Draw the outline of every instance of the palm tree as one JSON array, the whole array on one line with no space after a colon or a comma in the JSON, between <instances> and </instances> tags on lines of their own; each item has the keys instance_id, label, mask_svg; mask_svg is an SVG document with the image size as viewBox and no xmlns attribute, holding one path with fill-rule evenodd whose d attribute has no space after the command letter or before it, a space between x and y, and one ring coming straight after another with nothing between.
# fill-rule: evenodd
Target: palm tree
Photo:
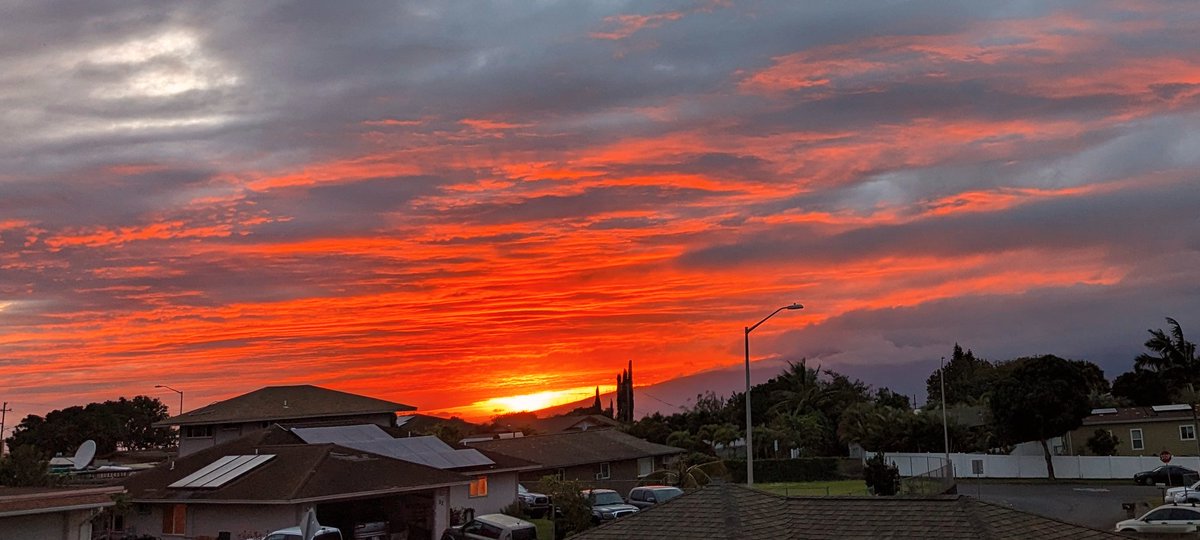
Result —
<instances>
[{"instance_id":1,"label":"palm tree","mask_svg":"<svg viewBox=\"0 0 1200 540\"><path fill-rule=\"evenodd\" d=\"M677 459L667 468L654 471L641 480L640 484L644 485L661 484L674 486L686 490L696 489L708 484L714 477L723 478L727 476L728 472L724 465L724 461L720 459L692 464L686 459Z\"/></svg>"},{"instance_id":2,"label":"palm tree","mask_svg":"<svg viewBox=\"0 0 1200 540\"><path fill-rule=\"evenodd\" d=\"M1161 374L1181 386L1196 380L1200 374L1200 360L1196 355L1196 344L1186 340L1179 324L1175 319L1169 317L1165 319L1172 328L1169 336L1163 329L1149 330L1151 337L1143 345L1155 354L1142 353L1135 360L1135 369L1153 371Z\"/></svg>"},{"instance_id":3,"label":"palm tree","mask_svg":"<svg viewBox=\"0 0 1200 540\"><path fill-rule=\"evenodd\" d=\"M798 363L788 362L788 368L778 377L784 384L784 388L772 393L771 399L774 403L769 409L770 415L783 411L805 413L816 410L823 410L830 400L826 387L818 378L820 368L814 369L807 368L805 358Z\"/></svg>"}]
</instances>

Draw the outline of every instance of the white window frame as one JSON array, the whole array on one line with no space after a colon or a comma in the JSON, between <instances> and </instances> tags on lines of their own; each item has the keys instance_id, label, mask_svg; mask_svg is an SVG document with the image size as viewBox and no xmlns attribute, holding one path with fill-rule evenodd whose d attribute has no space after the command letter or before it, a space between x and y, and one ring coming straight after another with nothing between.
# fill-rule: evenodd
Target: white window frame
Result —
<instances>
[{"instance_id":1,"label":"white window frame","mask_svg":"<svg viewBox=\"0 0 1200 540\"><path fill-rule=\"evenodd\" d=\"M638 472L638 477L641 478L649 475L654 472L654 457L644 457L642 458L638 458L637 462Z\"/></svg>"},{"instance_id":2,"label":"white window frame","mask_svg":"<svg viewBox=\"0 0 1200 540\"><path fill-rule=\"evenodd\" d=\"M1196 439L1195 424L1184 424L1179 425L1180 441L1193 441ZM1190 437L1185 437L1185 427L1190 433Z\"/></svg>"},{"instance_id":3,"label":"white window frame","mask_svg":"<svg viewBox=\"0 0 1200 540\"><path fill-rule=\"evenodd\" d=\"M596 479L601 480L606 480L611 478L611 468L609 462L599 463L599 471L596 476Z\"/></svg>"},{"instance_id":4,"label":"white window frame","mask_svg":"<svg viewBox=\"0 0 1200 540\"><path fill-rule=\"evenodd\" d=\"M1130 442L1132 450L1144 450L1145 448L1143 430L1139 428L1133 428L1129 430L1130 434ZM1134 434L1136 431L1136 438Z\"/></svg>"}]
</instances>

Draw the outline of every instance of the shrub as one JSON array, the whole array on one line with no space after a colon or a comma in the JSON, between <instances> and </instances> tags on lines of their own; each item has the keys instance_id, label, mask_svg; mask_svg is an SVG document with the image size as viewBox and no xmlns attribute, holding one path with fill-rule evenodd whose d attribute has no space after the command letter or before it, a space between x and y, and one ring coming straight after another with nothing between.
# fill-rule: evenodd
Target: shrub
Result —
<instances>
[{"instance_id":1,"label":"shrub","mask_svg":"<svg viewBox=\"0 0 1200 540\"><path fill-rule=\"evenodd\" d=\"M876 495L887 496L895 495L899 491L900 477L898 467L887 462L882 453L876 453L873 457L867 460L864 469L864 479L866 484Z\"/></svg>"}]
</instances>

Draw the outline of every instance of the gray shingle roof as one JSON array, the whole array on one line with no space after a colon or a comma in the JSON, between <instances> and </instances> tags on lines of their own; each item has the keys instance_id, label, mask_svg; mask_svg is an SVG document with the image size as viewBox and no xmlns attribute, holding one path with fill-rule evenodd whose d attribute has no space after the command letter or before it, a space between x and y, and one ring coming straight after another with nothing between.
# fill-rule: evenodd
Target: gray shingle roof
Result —
<instances>
[{"instance_id":1,"label":"gray shingle roof","mask_svg":"<svg viewBox=\"0 0 1200 540\"><path fill-rule=\"evenodd\" d=\"M846 539L1085 539L1128 538L1120 534L1083 527L962 496L912 497L788 497L721 482L573 537L578 540L620 540L639 538L708 539Z\"/></svg>"},{"instance_id":2,"label":"gray shingle roof","mask_svg":"<svg viewBox=\"0 0 1200 540\"><path fill-rule=\"evenodd\" d=\"M339 417L416 410L412 406L364 396L308 385L265 387L255 391L222 401L158 422L154 426L187 425L201 425L221 423L232 423Z\"/></svg>"},{"instance_id":3,"label":"gray shingle roof","mask_svg":"<svg viewBox=\"0 0 1200 540\"><path fill-rule=\"evenodd\" d=\"M626 460L683 453L684 449L649 442L616 430L608 429L589 430L583 431L572 431L507 439L500 439L470 443L469 446L542 464L546 468L560 468L586 464Z\"/></svg>"}]
</instances>

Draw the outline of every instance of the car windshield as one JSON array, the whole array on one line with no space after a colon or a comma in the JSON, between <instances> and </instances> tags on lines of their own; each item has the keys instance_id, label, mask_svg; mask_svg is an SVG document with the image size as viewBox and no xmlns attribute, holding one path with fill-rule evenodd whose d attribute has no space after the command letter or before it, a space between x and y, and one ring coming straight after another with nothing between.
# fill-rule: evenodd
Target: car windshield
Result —
<instances>
[{"instance_id":1,"label":"car windshield","mask_svg":"<svg viewBox=\"0 0 1200 540\"><path fill-rule=\"evenodd\" d=\"M528 493L528 490L522 484L518 484L518 493L523 494Z\"/></svg>"},{"instance_id":2,"label":"car windshield","mask_svg":"<svg viewBox=\"0 0 1200 540\"><path fill-rule=\"evenodd\" d=\"M289 534L276 533L268 536L263 540L302 540L301 536L297 535Z\"/></svg>"},{"instance_id":3,"label":"car windshield","mask_svg":"<svg viewBox=\"0 0 1200 540\"><path fill-rule=\"evenodd\" d=\"M666 488L653 491L657 502L665 502L674 498L682 494L682 490L675 488Z\"/></svg>"},{"instance_id":4,"label":"car windshield","mask_svg":"<svg viewBox=\"0 0 1200 540\"><path fill-rule=\"evenodd\" d=\"M593 504L596 505L622 504L624 502L620 495L615 492L593 492L592 496Z\"/></svg>"}]
</instances>

